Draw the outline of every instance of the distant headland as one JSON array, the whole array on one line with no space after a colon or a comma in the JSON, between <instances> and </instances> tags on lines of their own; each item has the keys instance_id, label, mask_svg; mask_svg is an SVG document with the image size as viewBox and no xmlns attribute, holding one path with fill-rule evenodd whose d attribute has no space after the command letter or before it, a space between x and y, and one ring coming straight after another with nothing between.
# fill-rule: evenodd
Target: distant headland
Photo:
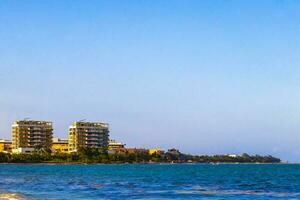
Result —
<instances>
[{"instance_id":1,"label":"distant headland","mask_svg":"<svg viewBox=\"0 0 300 200\"><path fill-rule=\"evenodd\" d=\"M124 143L111 140L109 136L109 124L101 122L86 122L85 120L74 122L69 126L69 131L68 139L53 138L53 129L52 122L46 121L24 119L13 122L12 127L12 141L8 140L0 140L0 163L280 163L281 160L272 156L249 155L245 153L241 155L234 154L216 155L211 156L205 155L193 155L181 153L178 149L172 148L165 151L158 148L151 149L141 148L127 148Z\"/></svg>"}]
</instances>

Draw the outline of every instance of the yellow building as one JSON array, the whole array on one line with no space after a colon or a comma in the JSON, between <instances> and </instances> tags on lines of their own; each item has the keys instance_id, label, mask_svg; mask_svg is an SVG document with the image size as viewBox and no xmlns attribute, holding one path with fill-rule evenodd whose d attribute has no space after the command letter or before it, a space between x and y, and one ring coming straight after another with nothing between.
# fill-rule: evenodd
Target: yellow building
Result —
<instances>
[{"instance_id":1,"label":"yellow building","mask_svg":"<svg viewBox=\"0 0 300 200\"><path fill-rule=\"evenodd\" d=\"M165 152L159 148L154 148L156 149L149 149L149 153L150 155L155 154L162 154Z\"/></svg>"},{"instance_id":2,"label":"yellow building","mask_svg":"<svg viewBox=\"0 0 300 200\"><path fill-rule=\"evenodd\" d=\"M81 121L77 122L73 122L71 126L69 128L69 136L68 140L69 144L69 152L75 152L79 150L81 148L89 147L90 148L97 148L108 147L109 135L109 126L107 123L95 122L86 122Z\"/></svg>"},{"instance_id":3,"label":"yellow building","mask_svg":"<svg viewBox=\"0 0 300 200\"><path fill-rule=\"evenodd\" d=\"M10 153L12 150L12 142L7 140L0 140L0 152Z\"/></svg>"},{"instance_id":4,"label":"yellow building","mask_svg":"<svg viewBox=\"0 0 300 200\"><path fill-rule=\"evenodd\" d=\"M50 149L52 145L52 137L53 133L52 122L43 121L25 120L21 120L19 121L15 121L12 125L12 147L14 152L14 150L21 151L22 153L22 148L27 149L31 151L36 148L39 148Z\"/></svg>"},{"instance_id":5,"label":"yellow building","mask_svg":"<svg viewBox=\"0 0 300 200\"><path fill-rule=\"evenodd\" d=\"M68 153L68 140L66 139L53 138L52 143L52 152L57 153Z\"/></svg>"}]
</instances>

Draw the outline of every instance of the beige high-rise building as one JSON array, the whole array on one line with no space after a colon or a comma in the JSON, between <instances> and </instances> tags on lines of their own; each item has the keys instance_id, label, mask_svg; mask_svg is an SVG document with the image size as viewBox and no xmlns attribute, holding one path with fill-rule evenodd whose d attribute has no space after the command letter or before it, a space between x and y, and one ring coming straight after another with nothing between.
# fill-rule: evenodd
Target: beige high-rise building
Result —
<instances>
[{"instance_id":1,"label":"beige high-rise building","mask_svg":"<svg viewBox=\"0 0 300 200\"><path fill-rule=\"evenodd\" d=\"M109 126L107 123L95 122L73 122L71 126L69 128L69 140L68 138L69 146L69 152L75 152L84 147L95 148L99 148L106 147L108 146L109 136Z\"/></svg>"},{"instance_id":2,"label":"beige high-rise building","mask_svg":"<svg viewBox=\"0 0 300 200\"><path fill-rule=\"evenodd\" d=\"M45 121L25 120L21 120L19 121L15 121L12 125L12 148L16 150L17 149L35 149L37 148L50 149L52 144L53 130L52 126L52 122ZM22 150L19 151L22 153Z\"/></svg>"}]
</instances>

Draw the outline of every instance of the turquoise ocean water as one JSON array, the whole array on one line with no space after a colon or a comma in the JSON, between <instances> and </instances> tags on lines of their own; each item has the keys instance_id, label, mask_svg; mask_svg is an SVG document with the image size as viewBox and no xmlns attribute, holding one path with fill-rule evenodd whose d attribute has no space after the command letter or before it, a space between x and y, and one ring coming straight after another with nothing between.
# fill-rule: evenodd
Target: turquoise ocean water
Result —
<instances>
[{"instance_id":1,"label":"turquoise ocean water","mask_svg":"<svg viewBox=\"0 0 300 200\"><path fill-rule=\"evenodd\" d=\"M17 199L209 199L230 199L234 200L241 199L300 199L300 165L292 164L281 164L277 165L265 164L222 164L218 165L200 164L172 164L118 165L58 165L36 164L28 164L12 165L9 164L5 165L0 165L0 199L14 198Z\"/></svg>"}]
</instances>

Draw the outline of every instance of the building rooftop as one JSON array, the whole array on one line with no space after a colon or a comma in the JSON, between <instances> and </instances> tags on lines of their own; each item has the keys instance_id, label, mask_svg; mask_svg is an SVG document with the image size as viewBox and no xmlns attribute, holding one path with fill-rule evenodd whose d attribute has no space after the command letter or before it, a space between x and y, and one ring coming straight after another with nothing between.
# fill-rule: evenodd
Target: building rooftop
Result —
<instances>
[{"instance_id":1,"label":"building rooftop","mask_svg":"<svg viewBox=\"0 0 300 200\"><path fill-rule=\"evenodd\" d=\"M121 142L119 142L115 140L111 139L110 141L109 139L109 145L124 145L125 147L125 144Z\"/></svg>"},{"instance_id":2,"label":"building rooftop","mask_svg":"<svg viewBox=\"0 0 300 200\"><path fill-rule=\"evenodd\" d=\"M68 139L52 138L52 142L55 143L59 143L63 144L68 143Z\"/></svg>"},{"instance_id":3,"label":"building rooftop","mask_svg":"<svg viewBox=\"0 0 300 200\"><path fill-rule=\"evenodd\" d=\"M12 143L12 141L10 140L0 139L0 143Z\"/></svg>"},{"instance_id":4,"label":"building rooftop","mask_svg":"<svg viewBox=\"0 0 300 200\"><path fill-rule=\"evenodd\" d=\"M98 127L100 126L104 128L108 128L109 126L109 124L108 123L100 122L85 122L77 121L79 122L74 122L73 121L72 126L85 126L94 127Z\"/></svg>"},{"instance_id":5,"label":"building rooftop","mask_svg":"<svg viewBox=\"0 0 300 200\"><path fill-rule=\"evenodd\" d=\"M31 124L38 125L52 125L53 123L49 121L35 120L16 120L18 121L14 121L13 124L14 125L30 125L28 124L33 125Z\"/></svg>"}]
</instances>

